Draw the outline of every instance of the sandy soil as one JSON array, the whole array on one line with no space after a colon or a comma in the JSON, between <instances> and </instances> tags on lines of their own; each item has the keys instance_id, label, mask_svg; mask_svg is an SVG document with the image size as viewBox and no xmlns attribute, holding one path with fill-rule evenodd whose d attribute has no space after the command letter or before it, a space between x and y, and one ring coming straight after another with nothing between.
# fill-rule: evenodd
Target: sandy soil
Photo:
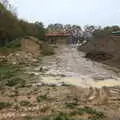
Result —
<instances>
[{"instance_id":1,"label":"sandy soil","mask_svg":"<svg viewBox=\"0 0 120 120\"><path fill-rule=\"evenodd\" d=\"M114 120L112 119L119 120L120 118L120 88L119 71L116 69L112 69L108 66L88 60L83 57L85 55L81 52L78 52L75 47L63 45L56 49L56 55L50 56L42 57L42 61L34 66L29 66L24 68L24 74L20 74L26 79L26 83L25 87L21 88L17 88L11 87L13 88L4 87L0 92L0 102L9 102L14 104L9 108L5 108L0 110L0 119L8 120L20 120L26 116L35 117L41 116L55 115L61 112L70 114L80 108L89 107L98 111L103 112L106 117L102 120ZM75 119L79 118L88 120L90 115L86 114L82 115L76 114L78 115L74 115ZM21 101L30 103L26 105L21 105ZM37 97L40 97L41 101L38 101ZM117 70L117 73L113 72ZM71 107L72 104L72 109Z\"/></svg>"},{"instance_id":2,"label":"sandy soil","mask_svg":"<svg viewBox=\"0 0 120 120\"><path fill-rule=\"evenodd\" d=\"M85 57L84 59L84 53L80 52L77 51L76 47L68 46L62 45L64 46L60 46L57 50L57 54L54 56L44 57L43 60L43 64L45 69L46 67L48 71L43 75L46 75L42 77L43 80L41 81L50 83L59 82L63 82L67 84L76 85L74 86L91 87L89 86L96 87L101 87L106 86L108 87L120 85L119 71L117 73L113 71L115 68L114 69L109 66L89 60L88 61ZM60 76L64 76L65 77L60 77ZM54 77L55 76L57 77Z\"/></svg>"}]
</instances>

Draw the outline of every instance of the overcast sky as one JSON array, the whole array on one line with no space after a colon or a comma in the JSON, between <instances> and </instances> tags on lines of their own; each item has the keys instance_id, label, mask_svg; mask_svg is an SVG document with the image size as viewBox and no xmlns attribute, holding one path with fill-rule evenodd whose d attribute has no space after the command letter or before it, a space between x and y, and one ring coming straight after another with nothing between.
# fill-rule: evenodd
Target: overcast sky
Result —
<instances>
[{"instance_id":1,"label":"overcast sky","mask_svg":"<svg viewBox=\"0 0 120 120\"><path fill-rule=\"evenodd\" d=\"M17 8L17 12L19 17L26 20L34 22L35 21L41 21L46 25L50 24L51 23L73 24L77 24L83 26L87 24L98 25L106 26L107 25L120 25L120 0L11 0L13 5L14 3Z\"/></svg>"}]
</instances>

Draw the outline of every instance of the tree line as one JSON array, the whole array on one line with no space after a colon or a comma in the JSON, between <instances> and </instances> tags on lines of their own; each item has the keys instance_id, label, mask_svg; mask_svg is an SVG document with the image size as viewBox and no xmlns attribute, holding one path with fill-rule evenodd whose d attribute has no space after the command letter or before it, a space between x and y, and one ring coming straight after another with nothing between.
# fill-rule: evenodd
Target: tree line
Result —
<instances>
[{"instance_id":1,"label":"tree line","mask_svg":"<svg viewBox=\"0 0 120 120\"><path fill-rule=\"evenodd\" d=\"M94 38L95 37L98 38L107 36L111 35L112 32L116 31L120 31L120 26L115 25L111 26L106 26L104 27L92 25L86 25L82 28L81 26L77 25L71 25L69 24L63 25L59 23L55 23L57 24L49 24L47 28L47 32L49 33L60 32L65 32L70 30L74 30L78 29L83 32L88 32L92 34Z\"/></svg>"},{"instance_id":2,"label":"tree line","mask_svg":"<svg viewBox=\"0 0 120 120\"><path fill-rule=\"evenodd\" d=\"M55 32L60 32L69 31L71 29L75 31L77 29L79 29L80 33L79 31L79 34L87 33L83 35L85 36L89 36L88 32L89 33L92 34L93 37L98 38L99 38L111 35L112 32L115 31L120 31L120 27L118 26L111 26L103 27L91 25L87 25L82 28L81 26L77 25L71 25L69 24L63 25L59 23L47 25L49 26L46 28L44 28L44 26L42 22L37 22L31 23L24 20L18 19L16 12L16 8L15 8L11 5L10 5L8 0L0 0L3 2L0 2L0 46L4 46L10 42L16 40L16 38L19 38L30 35L30 36L34 36L40 39L40 40L44 40L45 38L45 33L48 32L48 33Z\"/></svg>"},{"instance_id":3,"label":"tree line","mask_svg":"<svg viewBox=\"0 0 120 120\"><path fill-rule=\"evenodd\" d=\"M11 10L7 8L8 2L7 5L3 2L3 4L1 1L0 6L0 46L4 46L8 43L15 40L16 38L20 38L24 36L31 35L29 36L34 36L40 39L41 40L45 39L44 38L45 33L45 29L43 23L41 22L30 23L24 20L17 19L19 18L17 16L14 11L13 13L13 8L11 12Z\"/></svg>"}]
</instances>

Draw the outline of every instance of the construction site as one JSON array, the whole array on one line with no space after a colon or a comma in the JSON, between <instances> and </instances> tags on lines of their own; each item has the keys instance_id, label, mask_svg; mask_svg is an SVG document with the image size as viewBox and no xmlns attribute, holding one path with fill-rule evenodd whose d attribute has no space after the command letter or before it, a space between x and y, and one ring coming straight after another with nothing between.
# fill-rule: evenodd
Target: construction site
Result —
<instances>
[{"instance_id":1,"label":"construction site","mask_svg":"<svg viewBox=\"0 0 120 120\"><path fill-rule=\"evenodd\" d=\"M31 22L27 19L20 19L16 12L16 9L14 8L9 0L1 0L0 3L0 120L120 120L120 25L106 26L88 25L82 26L82 17L79 19L79 15L75 17L71 16L70 18L75 21L76 24L68 24L70 19L67 18L67 23L62 24L57 22L56 24L57 18L48 24L45 21L45 27L42 22ZM40 13L42 10L37 11L32 15L31 9L34 11L31 7L39 5L37 1L32 4L32 0L28 2L27 8L25 5L25 11L23 5L22 1L16 2L18 10L24 10L22 14L26 12L30 12L30 14L24 14L29 18L31 16L37 19L34 15L39 17ZM57 11L60 15L64 15L57 8L55 9L54 2L51 0L50 4L54 7L49 7L46 3L42 2L46 5L38 6L39 10L43 6L51 16L50 17L47 13L40 16L49 17L46 21L49 21L54 12ZM63 4L57 5L58 8L62 6L64 8L63 13L66 11L69 13L64 16L76 15L77 10L73 15L74 9L66 9ZM53 8L56 10L50 13L48 12ZM77 24L77 19L80 21L81 26ZM69 1L69 4L73 5L71 1ZM67 17L61 17L62 20ZM87 19L89 24L90 19ZM19 4L21 5L19 9Z\"/></svg>"}]
</instances>

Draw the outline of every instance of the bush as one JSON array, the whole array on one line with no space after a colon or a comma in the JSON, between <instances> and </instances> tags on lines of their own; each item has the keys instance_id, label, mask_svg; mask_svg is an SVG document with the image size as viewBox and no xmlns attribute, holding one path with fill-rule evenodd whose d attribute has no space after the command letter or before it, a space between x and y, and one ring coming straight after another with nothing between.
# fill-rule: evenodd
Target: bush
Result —
<instances>
[{"instance_id":1,"label":"bush","mask_svg":"<svg viewBox=\"0 0 120 120\"><path fill-rule=\"evenodd\" d=\"M97 120L103 118L104 118L104 114L101 112L95 111L97 110L87 107L83 108L79 108L71 114L74 115L78 114L82 115L86 113L87 114L91 114L92 116L92 120Z\"/></svg>"},{"instance_id":2,"label":"bush","mask_svg":"<svg viewBox=\"0 0 120 120\"><path fill-rule=\"evenodd\" d=\"M74 109L77 105L77 103L76 102L72 102L70 103L66 103L66 107L71 108L69 109Z\"/></svg>"},{"instance_id":3,"label":"bush","mask_svg":"<svg viewBox=\"0 0 120 120\"><path fill-rule=\"evenodd\" d=\"M25 80L24 80L20 78L16 77L17 78L13 78L8 80L7 81L6 85L10 87L12 87L16 85L18 85L20 87L24 87L25 85Z\"/></svg>"},{"instance_id":4,"label":"bush","mask_svg":"<svg viewBox=\"0 0 120 120\"><path fill-rule=\"evenodd\" d=\"M20 72L20 68L18 66L10 65L1 65L0 68L0 83L1 85L5 85L11 87L15 86L16 85L19 87L24 87L26 82L25 81L25 80L20 77L18 77L18 73Z\"/></svg>"},{"instance_id":5,"label":"bush","mask_svg":"<svg viewBox=\"0 0 120 120\"><path fill-rule=\"evenodd\" d=\"M31 105L29 101L23 100L24 101L20 101L20 105L23 106L30 106Z\"/></svg>"},{"instance_id":6,"label":"bush","mask_svg":"<svg viewBox=\"0 0 120 120\"><path fill-rule=\"evenodd\" d=\"M8 72L15 72L16 71L18 67L13 65L0 65L0 74L4 74Z\"/></svg>"},{"instance_id":7,"label":"bush","mask_svg":"<svg viewBox=\"0 0 120 120\"><path fill-rule=\"evenodd\" d=\"M6 108L11 107L12 104L7 102L0 102L0 110Z\"/></svg>"},{"instance_id":8,"label":"bush","mask_svg":"<svg viewBox=\"0 0 120 120\"><path fill-rule=\"evenodd\" d=\"M41 22L30 23L26 21L22 20L19 20L17 16L15 15L9 10L0 2L0 45L1 47L6 46L9 42L13 41L12 43L13 46L16 46L20 44L16 44L16 41L14 41L17 37L18 38L23 37L28 35L37 37L38 38L41 40L43 40L45 35L45 31L44 26ZM7 46L10 46L11 48L11 43Z\"/></svg>"},{"instance_id":9,"label":"bush","mask_svg":"<svg viewBox=\"0 0 120 120\"><path fill-rule=\"evenodd\" d=\"M1 82L2 82L6 84L10 81L8 80L15 79L17 75L17 74L20 70L20 68L16 66L12 65L1 65L0 68L0 78Z\"/></svg>"},{"instance_id":10,"label":"bush","mask_svg":"<svg viewBox=\"0 0 120 120\"><path fill-rule=\"evenodd\" d=\"M47 95L41 95L36 97L37 102L42 102L40 101L47 100L48 99Z\"/></svg>"},{"instance_id":11,"label":"bush","mask_svg":"<svg viewBox=\"0 0 120 120\"><path fill-rule=\"evenodd\" d=\"M6 47L11 48L16 48L21 46L21 39L16 39L6 44Z\"/></svg>"},{"instance_id":12,"label":"bush","mask_svg":"<svg viewBox=\"0 0 120 120\"><path fill-rule=\"evenodd\" d=\"M61 113L57 115L53 117L52 115L51 117L49 116L42 119L39 120L71 120L68 116L67 114ZM73 119L72 118L72 120L73 120Z\"/></svg>"},{"instance_id":13,"label":"bush","mask_svg":"<svg viewBox=\"0 0 120 120\"><path fill-rule=\"evenodd\" d=\"M23 120L33 120L33 118L29 116L27 116L23 118L25 119Z\"/></svg>"},{"instance_id":14,"label":"bush","mask_svg":"<svg viewBox=\"0 0 120 120\"><path fill-rule=\"evenodd\" d=\"M61 113L52 120L70 120L66 114Z\"/></svg>"}]
</instances>

